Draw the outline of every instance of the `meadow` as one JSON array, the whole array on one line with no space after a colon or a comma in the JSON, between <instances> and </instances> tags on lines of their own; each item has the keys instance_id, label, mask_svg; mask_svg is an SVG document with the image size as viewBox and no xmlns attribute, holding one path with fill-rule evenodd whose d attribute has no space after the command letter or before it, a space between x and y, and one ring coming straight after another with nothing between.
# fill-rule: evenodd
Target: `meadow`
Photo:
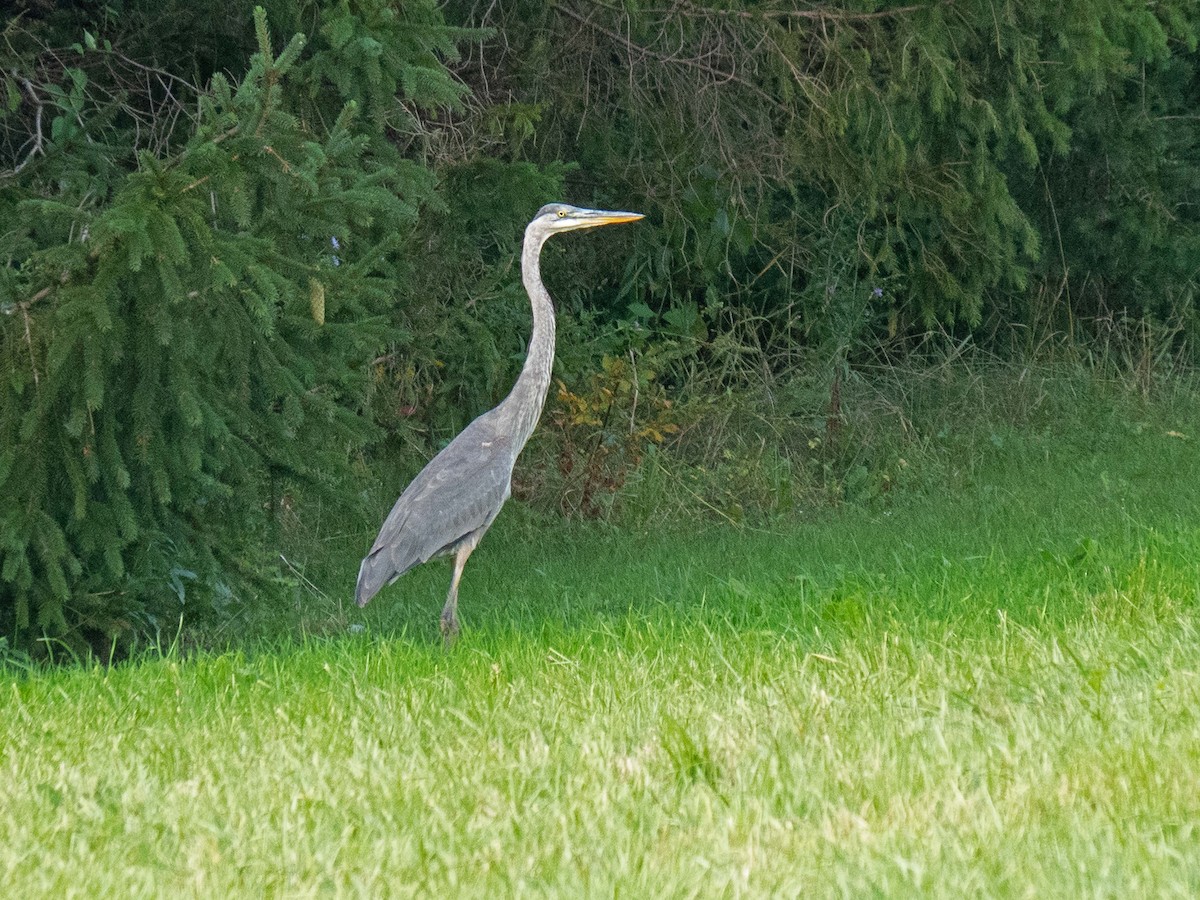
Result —
<instances>
[{"instance_id":1,"label":"meadow","mask_svg":"<svg viewBox=\"0 0 1200 900\"><path fill-rule=\"evenodd\" d=\"M1194 897L1200 893L1200 419L1188 401L1147 412L1135 403L1058 427L981 431L946 451L953 464L919 489L750 527L717 523L640 529L547 522L511 507L472 559L462 589L465 635L447 651L435 635L449 570L435 564L413 572L360 613L326 597L325 625L218 652L165 649L117 666L87 665L0 675L0 879L8 896L621 896L883 896Z\"/></svg>"}]
</instances>

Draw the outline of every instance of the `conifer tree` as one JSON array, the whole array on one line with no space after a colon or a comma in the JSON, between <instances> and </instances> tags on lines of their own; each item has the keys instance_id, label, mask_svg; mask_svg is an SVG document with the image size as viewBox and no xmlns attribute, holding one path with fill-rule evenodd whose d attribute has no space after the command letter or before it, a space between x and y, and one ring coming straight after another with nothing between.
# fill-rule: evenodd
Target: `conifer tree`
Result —
<instances>
[{"instance_id":1,"label":"conifer tree","mask_svg":"<svg viewBox=\"0 0 1200 900\"><path fill-rule=\"evenodd\" d=\"M395 112L386 102L390 90L430 106L449 101L459 90L428 48L453 46L431 17L424 31L399 21L382 2L337 6L319 38L323 53L307 53L303 35L275 50L262 8L254 16L257 50L236 84L215 72L208 87L195 89L195 121L189 130L123 158L118 138L130 138L130 103L95 103L84 68L67 68L60 86L17 75L7 81L10 118L23 115L32 135L0 183L1 250L7 263L0 278L0 598L3 623L27 634L134 621L146 625L242 587L262 571L275 487L293 482L342 509L353 453L373 432L359 411L368 361L383 342L386 310L406 283L402 247L422 204L433 202L433 174L399 154L384 132ZM352 54L372 75L325 91L336 64ZM350 46L363 27L360 13L375 16L375 49ZM104 53L89 34L88 52Z\"/></svg>"}]
</instances>

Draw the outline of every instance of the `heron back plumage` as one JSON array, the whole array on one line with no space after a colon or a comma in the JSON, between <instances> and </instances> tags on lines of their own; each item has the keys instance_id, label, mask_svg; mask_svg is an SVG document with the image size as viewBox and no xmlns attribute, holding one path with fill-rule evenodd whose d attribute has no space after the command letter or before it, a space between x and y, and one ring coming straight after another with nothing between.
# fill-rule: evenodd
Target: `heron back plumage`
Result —
<instances>
[{"instance_id":1,"label":"heron back plumage","mask_svg":"<svg viewBox=\"0 0 1200 900\"><path fill-rule=\"evenodd\" d=\"M497 422L500 407L477 418L427 464L400 496L385 521L372 548L361 564L355 599L362 607L381 589L413 567L452 550L462 541L489 527L509 495L512 469L515 461L514 444Z\"/></svg>"}]
</instances>

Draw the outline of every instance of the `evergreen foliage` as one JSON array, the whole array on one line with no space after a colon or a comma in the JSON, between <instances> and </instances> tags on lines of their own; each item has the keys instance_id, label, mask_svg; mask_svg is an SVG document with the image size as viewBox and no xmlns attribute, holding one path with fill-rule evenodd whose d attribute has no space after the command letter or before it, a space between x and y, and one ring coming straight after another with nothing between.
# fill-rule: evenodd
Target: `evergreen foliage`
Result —
<instances>
[{"instance_id":1,"label":"evergreen foliage","mask_svg":"<svg viewBox=\"0 0 1200 900\"><path fill-rule=\"evenodd\" d=\"M7 263L0 286L0 391L0 553L0 608L16 628L58 631L69 625L109 627L133 615L144 625L202 599L219 602L271 567L267 536L286 486L296 484L342 508L354 450L374 432L360 413L367 360L384 339L384 315L408 278L401 250L423 203L433 202L431 172L399 154L382 129L391 119L382 98L401 90L415 102L437 104L456 96L449 75L420 75L431 60L386 4L369 4L361 20L341 3L325 30L327 50L313 54L300 34L276 50L262 9L254 14L257 49L236 84L215 71L206 90L196 90L194 124L163 133L154 150L131 141L132 104L110 84L92 91L86 68L68 67L61 85L14 76L38 107L10 106L10 115L36 116L44 144L16 158L0 188L1 248ZM368 26L407 34L374 60L361 46L353 53L373 76L339 91L319 91L343 36ZM44 73L45 56L24 62Z\"/></svg>"}]
</instances>

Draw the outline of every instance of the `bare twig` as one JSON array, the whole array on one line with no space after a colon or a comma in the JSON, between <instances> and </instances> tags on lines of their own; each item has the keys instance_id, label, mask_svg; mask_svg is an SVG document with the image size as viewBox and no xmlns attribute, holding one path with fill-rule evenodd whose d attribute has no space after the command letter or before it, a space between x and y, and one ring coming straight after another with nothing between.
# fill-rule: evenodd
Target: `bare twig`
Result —
<instances>
[{"instance_id":1,"label":"bare twig","mask_svg":"<svg viewBox=\"0 0 1200 900\"><path fill-rule=\"evenodd\" d=\"M167 71L141 63L115 51L111 51L111 55L125 64L150 74L157 75L165 88L164 80L176 82L185 86L198 95L204 93L201 89L186 79Z\"/></svg>"},{"instance_id":2,"label":"bare twig","mask_svg":"<svg viewBox=\"0 0 1200 900\"><path fill-rule=\"evenodd\" d=\"M284 554L280 553L279 558L295 576L301 580L315 595L325 600L329 600L328 595L324 592L301 572Z\"/></svg>"},{"instance_id":3,"label":"bare twig","mask_svg":"<svg viewBox=\"0 0 1200 900\"><path fill-rule=\"evenodd\" d=\"M28 310L29 307L48 296L52 290L52 286L46 286L28 299L17 304L17 306L24 310Z\"/></svg>"},{"instance_id":4,"label":"bare twig","mask_svg":"<svg viewBox=\"0 0 1200 900\"><path fill-rule=\"evenodd\" d=\"M938 0L932 3L916 4L871 12L857 12L828 8L821 8L806 10L783 9L748 11L741 10L712 9L699 6L690 0L675 0L675 9L687 10L696 15L717 17L765 20L794 19L842 21L861 21L888 18L928 9L933 6L950 4L953 0Z\"/></svg>"},{"instance_id":5,"label":"bare twig","mask_svg":"<svg viewBox=\"0 0 1200 900\"><path fill-rule=\"evenodd\" d=\"M35 387L40 384L40 380L33 349L29 314L27 304L21 304L21 309L24 321L24 328L25 338L30 357L32 374L34 379ZM44 289L47 293L50 289Z\"/></svg>"},{"instance_id":6,"label":"bare twig","mask_svg":"<svg viewBox=\"0 0 1200 900\"><path fill-rule=\"evenodd\" d=\"M636 429L636 416L639 397L638 380L635 350L630 348L629 353L631 364L631 377L630 381L632 390L631 406L630 413L630 435L634 434Z\"/></svg>"},{"instance_id":7,"label":"bare twig","mask_svg":"<svg viewBox=\"0 0 1200 900\"><path fill-rule=\"evenodd\" d=\"M12 76L18 80L29 96L35 107L35 129L33 139L33 146L23 160L8 172L0 173L0 177L10 177L19 174L32 160L36 156L44 153L44 137L42 125L44 109L44 104L38 96L35 88L30 80L19 75L16 70L12 70Z\"/></svg>"},{"instance_id":8,"label":"bare twig","mask_svg":"<svg viewBox=\"0 0 1200 900\"><path fill-rule=\"evenodd\" d=\"M556 7L559 11L587 27L623 45L632 57L637 56L652 58L664 63L680 65L701 70L718 79L718 83L729 82L736 83L748 89L775 107L782 107L780 101L762 88L740 76L736 72L720 69L706 63L701 59L674 54L668 54L641 45L624 35L603 26L566 5Z\"/></svg>"}]
</instances>

